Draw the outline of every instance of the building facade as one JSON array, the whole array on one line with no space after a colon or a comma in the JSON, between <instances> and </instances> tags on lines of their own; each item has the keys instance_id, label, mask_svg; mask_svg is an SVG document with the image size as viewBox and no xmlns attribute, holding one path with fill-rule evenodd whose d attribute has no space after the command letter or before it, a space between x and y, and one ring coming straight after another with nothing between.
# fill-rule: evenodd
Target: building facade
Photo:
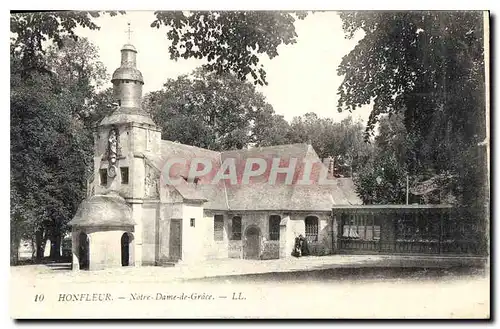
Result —
<instances>
[{"instance_id":1,"label":"building facade","mask_svg":"<svg viewBox=\"0 0 500 329\"><path fill-rule=\"evenodd\" d=\"M125 44L121 50L121 65L114 73L112 79L115 100L113 113L103 119L96 128L94 140L94 176L88 187L88 196L82 203L70 224L72 228L73 268L95 270L113 267L163 265L179 262L194 262L214 258L272 259L291 257L296 237L302 235L308 240L312 255L324 255L333 253L337 234L337 225L331 215L332 206L361 204L350 178L334 178L320 160L310 144L297 144L217 152L161 139L160 130L141 106L143 78L136 66L137 51L133 45ZM201 163L210 164L210 169L192 180L188 174L192 167ZM245 178L245 169L257 171L264 164L265 168L260 175ZM328 184L317 184L325 168ZM225 176L225 169L235 170L235 177ZM306 173L310 174L307 184L302 184ZM307 167L309 162L320 163L315 167Z\"/></svg>"}]
</instances>

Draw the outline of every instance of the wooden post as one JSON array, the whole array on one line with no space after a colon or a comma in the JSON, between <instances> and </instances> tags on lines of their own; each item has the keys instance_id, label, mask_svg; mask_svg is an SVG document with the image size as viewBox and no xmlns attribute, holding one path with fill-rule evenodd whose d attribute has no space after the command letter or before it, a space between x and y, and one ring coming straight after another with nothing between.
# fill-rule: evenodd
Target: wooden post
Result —
<instances>
[{"instance_id":1,"label":"wooden post","mask_svg":"<svg viewBox=\"0 0 500 329\"><path fill-rule=\"evenodd\" d=\"M409 176L407 173L406 178L406 205L410 204L409 203Z\"/></svg>"},{"instance_id":2,"label":"wooden post","mask_svg":"<svg viewBox=\"0 0 500 329\"><path fill-rule=\"evenodd\" d=\"M333 209L332 208L331 215L331 235L332 237L331 254L334 254L337 250L336 246L335 245L334 231L335 217Z\"/></svg>"},{"instance_id":3,"label":"wooden post","mask_svg":"<svg viewBox=\"0 0 500 329\"><path fill-rule=\"evenodd\" d=\"M443 229L443 211L439 211L440 217L440 226L439 243L439 254L443 253L442 252L442 247Z\"/></svg>"}]
</instances>

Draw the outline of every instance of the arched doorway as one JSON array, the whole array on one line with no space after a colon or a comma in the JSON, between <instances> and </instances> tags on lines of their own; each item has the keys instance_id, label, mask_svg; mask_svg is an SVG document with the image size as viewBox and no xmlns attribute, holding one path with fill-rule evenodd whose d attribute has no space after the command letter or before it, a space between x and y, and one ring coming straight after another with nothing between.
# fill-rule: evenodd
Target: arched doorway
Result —
<instances>
[{"instance_id":1,"label":"arched doorway","mask_svg":"<svg viewBox=\"0 0 500 329\"><path fill-rule=\"evenodd\" d=\"M259 228L255 226L251 226L246 229L245 233L244 254L244 259L260 259L261 237L261 233Z\"/></svg>"},{"instance_id":2,"label":"arched doorway","mask_svg":"<svg viewBox=\"0 0 500 329\"><path fill-rule=\"evenodd\" d=\"M82 231L79 235L78 243L79 249L78 257L79 263L79 268L82 270L88 270L89 268L89 237L84 233Z\"/></svg>"},{"instance_id":3,"label":"arched doorway","mask_svg":"<svg viewBox=\"0 0 500 329\"><path fill-rule=\"evenodd\" d=\"M130 264L130 247L131 237L129 233L124 233L121 238L121 260L122 266L129 266Z\"/></svg>"}]
</instances>

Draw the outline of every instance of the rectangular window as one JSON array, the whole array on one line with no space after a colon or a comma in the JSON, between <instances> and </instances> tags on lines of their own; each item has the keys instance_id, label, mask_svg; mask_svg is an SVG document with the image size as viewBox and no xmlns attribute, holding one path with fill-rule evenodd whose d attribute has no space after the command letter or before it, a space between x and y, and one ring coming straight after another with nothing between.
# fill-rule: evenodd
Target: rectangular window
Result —
<instances>
[{"instance_id":1,"label":"rectangular window","mask_svg":"<svg viewBox=\"0 0 500 329\"><path fill-rule=\"evenodd\" d=\"M124 184L128 184L129 180L129 168L127 167L122 167L120 168L121 176L121 183Z\"/></svg>"},{"instance_id":2,"label":"rectangular window","mask_svg":"<svg viewBox=\"0 0 500 329\"><path fill-rule=\"evenodd\" d=\"M305 220L305 228L306 238L308 242L317 242L318 240L318 218L314 216L307 216Z\"/></svg>"},{"instance_id":3,"label":"rectangular window","mask_svg":"<svg viewBox=\"0 0 500 329\"><path fill-rule=\"evenodd\" d=\"M242 222L241 217L237 216L236 216L232 218L232 233L231 240L241 240L241 234Z\"/></svg>"},{"instance_id":4,"label":"rectangular window","mask_svg":"<svg viewBox=\"0 0 500 329\"><path fill-rule=\"evenodd\" d=\"M342 237L346 238L357 239L361 240L368 241L380 240L380 226L376 225L376 220L374 215L357 214L352 214L349 216L344 218L342 214L343 232Z\"/></svg>"},{"instance_id":5,"label":"rectangular window","mask_svg":"<svg viewBox=\"0 0 500 329\"><path fill-rule=\"evenodd\" d=\"M269 217L269 239L272 240L279 240L280 236L280 227L281 217L277 215L273 215Z\"/></svg>"},{"instance_id":6,"label":"rectangular window","mask_svg":"<svg viewBox=\"0 0 500 329\"><path fill-rule=\"evenodd\" d=\"M107 184L107 169L101 169L99 170L100 176L100 185L102 186L106 186Z\"/></svg>"},{"instance_id":7,"label":"rectangular window","mask_svg":"<svg viewBox=\"0 0 500 329\"><path fill-rule=\"evenodd\" d=\"M195 218L191 218L190 221L190 225L191 227L195 227Z\"/></svg>"},{"instance_id":8,"label":"rectangular window","mask_svg":"<svg viewBox=\"0 0 500 329\"><path fill-rule=\"evenodd\" d=\"M223 217L222 215L215 215L214 218L214 240L217 241L223 241L223 228L224 224Z\"/></svg>"}]
</instances>

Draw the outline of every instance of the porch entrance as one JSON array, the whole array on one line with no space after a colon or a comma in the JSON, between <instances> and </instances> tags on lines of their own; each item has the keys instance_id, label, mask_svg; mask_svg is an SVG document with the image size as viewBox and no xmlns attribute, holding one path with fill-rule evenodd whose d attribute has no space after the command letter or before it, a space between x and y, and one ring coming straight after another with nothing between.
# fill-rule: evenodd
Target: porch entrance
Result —
<instances>
[{"instance_id":1,"label":"porch entrance","mask_svg":"<svg viewBox=\"0 0 500 329\"><path fill-rule=\"evenodd\" d=\"M260 259L261 236L261 232L259 228L255 226L251 226L245 230L245 239L243 249L244 259Z\"/></svg>"},{"instance_id":2,"label":"porch entrance","mask_svg":"<svg viewBox=\"0 0 500 329\"><path fill-rule=\"evenodd\" d=\"M131 233L124 233L121 238L121 262L122 266L129 266L133 265L131 259L131 255L132 249L131 251L131 246L133 239L133 237Z\"/></svg>"},{"instance_id":3,"label":"porch entrance","mask_svg":"<svg viewBox=\"0 0 500 329\"><path fill-rule=\"evenodd\" d=\"M82 270L88 270L89 268L89 263L90 259L89 254L89 239L88 235L82 232L79 235L78 239L78 243L79 249L78 253L79 269Z\"/></svg>"}]
</instances>

